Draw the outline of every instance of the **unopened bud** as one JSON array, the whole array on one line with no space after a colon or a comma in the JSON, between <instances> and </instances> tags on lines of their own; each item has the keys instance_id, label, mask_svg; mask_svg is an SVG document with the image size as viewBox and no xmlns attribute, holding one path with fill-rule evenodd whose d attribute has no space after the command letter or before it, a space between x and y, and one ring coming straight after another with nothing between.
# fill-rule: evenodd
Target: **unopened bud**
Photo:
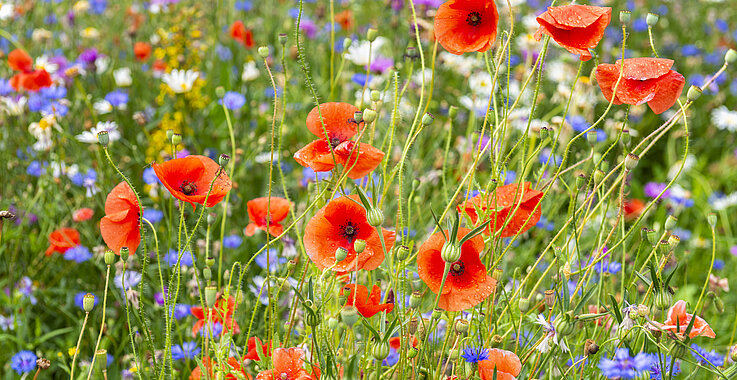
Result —
<instances>
[{"instance_id":1,"label":"unopened bud","mask_svg":"<svg viewBox=\"0 0 737 380\"><path fill-rule=\"evenodd\" d=\"M455 331L459 334L463 334L465 335L468 331L470 326L470 322L468 320L462 319L458 319L455 323Z\"/></svg>"},{"instance_id":2,"label":"unopened bud","mask_svg":"<svg viewBox=\"0 0 737 380\"><path fill-rule=\"evenodd\" d=\"M707 221L710 227L715 228L717 223L717 218L716 214L712 212L707 217Z\"/></svg>"},{"instance_id":3,"label":"unopened bud","mask_svg":"<svg viewBox=\"0 0 737 380\"><path fill-rule=\"evenodd\" d=\"M649 229L647 232L647 234L648 242L653 246L657 245L659 241L659 237L658 233L654 230L653 229Z\"/></svg>"},{"instance_id":4,"label":"unopened bud","mask_svg":"<svg viewBox=\"0 0 737 380\"><path fill-rule=\"evenodd\" d=\"M409 255L409 248L405 245L398 245L400 246L395 246L395 256L397 260L402 261L406 259Z\"/></svg>"},{"instance_id":5,"label":"unopened bud","mask_svg":"<svg viewBox=\"0 0 737 380\"><path fill-rule=\"evenodd\" d=\"M167 140L171 141L172 138L174 134L174 130L171 129L167 129L166 134Z\"/></svg>"},{"instance_id":6,"label":"unopened bud","mask_svg":"<svg viewBox=\"0 0 737 380\"><path fill-rule=\"evenodd\" d=\"M218 98L222 98L224 97L226 92L224 87L223 86L219 86L215 88L215 93Z\"/></svg>"},{"instance_id":7,"label":"unopened bud","mask_svg":"<svg viewBox=\"0 0 737 380\"><path fill-rule=\"evenodd\" d=\"M372 90L370 93L370 97L373 102L378 102L380 99L381 101L381 92L380 92L376 90Z\"/></svg>"},{"instance_id":8,"label":"unopened bud","mask_svg":"<svg viewBox=\"0 0 737 380\"><path fill-rule=\"evenodd\" d=\"M652 13L648 13L646 17L646 22L649 27L653 27L654 26L658 23L659 19L659 15Z\"/></svg>"},{"instance_id":9,"label":"unopened bud","mask_svg":"<svg viewBox=\"0 0 737 380\"><path fill-rule=\"evenodd\" d=\"M182 138L181 134L178 134L176 133L172 135L171 139L171 143L174 145L178 145L182 142Z\"/></svg>"},{"instance_id":10,"label":"unopened bud","mask_svg":"<svg viewBox=\"0 0 737 380\"><path fill-rule=\"evenodd\" d=\"M665 229L669 231L674 229L676 227L677 223L677 219L675 216L671 215L669 215L666 219L665 223L664 224Z\"/></svg>"},{"instance_id":11,"label":"unopened bud","mask_svg":"<svg viewBox=\"0 0 737 380\"><path fill-rule=\"evenodd\" d=\"M638 306L637 313L639 317L647 317L650 313L650 309L647 305L641 304L639 305Z\"/></svg>"},{"instance_id":12,"label":"unopened bud","mask_svg":"<svg viewBox=\"0 0 737 380\"><path fill-rule=\"evenodd\" d=\"M212 272L210 267L205 267L203 270L203 277L206 281L210 281L212 277Z\"/></svg>"},{"instance_id":13,"label":"unopened bud","mask_svg":"<svg viewBox=\"0 0 737 380\"><path fill-rule=\"evenodd\" d=\"M92 293L88 293L84 295L83 300L83 308L85 312L89 313L94 308L95 302L95 297Z\"/></svg>"},{"instance_id":14,"label":"unopened bud","mask_svg":"<svg viewBox=\"0 0 737 380\"><path fill-rule=\"evenodd\" d=\"M366 36L368 41L370 42L374 42L378 36L378 32L377 30L373 28L369 28L367 31L367 35Z\"/></svg>"},{"instance_id":15,"label":"unopened bud","mask_svg":"<svg viewBox=\"0 0 737 380\"><path fill-rule=\"evenodd\" d=\"M384 217L383 213L380 209L375 207L371 207L367 212L367 220L368 224L374 227L378 227L382 225L384 221Z\"/></svg>"},{"instance_id":16,"label":"unopened bud","mask_svg":"<svg viewBox=\"0 0 737 380\"><path fill-rule=\"evenodd\" d=\"M390 352L390 348L388 344L388 343L381 341L373 345L372 350L371 352L373 357L377 360L381 361L385 359L389 354Z\"/></svg>"},{"instance_id":17,"label":"unopened bud","mask_svg":"<svg viewBox=\"0 0 737 380\"><path fill-rule=\"evenodd\" d=\"M725 63L730 64L737 62L737 51L734 50L734 49L730 49L726 52L725 57Z\"/></svg>"},{"instance_id":18,"label":"unopened bud","mask_svg":"<svg viewBox=\"0 0 737 380\"><path fill-rule=\"evenodd\" d=\"M555 294L554 290L546 290L544 293L544 298L546 306L550 309L554 306L555 300Z\"/></svg>"},{"instance_id":19,"label":"unopened bud","mask_svg":"<svg viewBox=\"0 0 737 380\"><path fill-rule=\"evenodd\" d=\"M268 47L266 46L262 46L258 48L258 55L265 59L266 58L269 56L270 52Z\"/></svg>"},{"instance_id":20,"label":"unopened bud","mask_svg":"<svg viewBox=\"0 0 737 380\"><path fill-rule=\"evenodd\" d=\"M723 301L720 296L719 298L717 295L714 300L714 305L718 313L722 314L724 311L725 306Z\"/></svg>"},{"instance_id":21,"label":"unopened bud","mask_svg":"<svg viewBox=\"0 0 737 380\"><path fill-rule=\"evenodd\" d=\"M410 298L409 303L410 308L415 309L420 305L421 301L421 292L419 291L415 291L411 294Z\"/></svg>"},{"instance_id":22,"label":"unopened bud","mask_svg":"<svg viewBox=\"0 0 737 380\"><path fill-rule=\"evenodd\" d=\"M109 249L105 251L104 256L104 261L107 266L112 265L114 262L116 257L115 253L111 250L109 250Z\"/></svg>"},{"instance_id":23,"label":"unopened bud","mask_svg":"<svg viewBox=\"0 0 737 380\"><path fill-rule=\"evenodd\" d=\"M626 130L623 130L620 138L622 143L625 147L629 146L631 142L631 135L629 130L628 129L624 129Z\"/></svg>"},{"instance_id":24,"label":"unopened bud","mask_svg":"<svg viewBox=\"0 0 737 380\"><path fill-rule=\"evenodd\" d=\"M345 37L343 41L343 50L344 50L348 49L351 45L352 44L352 40L353 39Z\"/></svg>"},{"instance_id":25,"label":"unopened bud","mask_svg":"<svg viewBox=\"0 0 737 380\"><path fill-rule=\"evenodd\" d=\"M597 186L599 186L603 181L606 175L606 173L600 169L597 169L594 173L594 181Z\"/></svg>"},{"instance_id":26,"label":"unopened bud","mask_svg":"<svg viewBox=\"0 0 737 380\"><path fill-rule=\"evenodd\" d=\"M336 318L334 317L332 317L328 319L327 324L328 328L333 331L337 329L340 321Z\"/></svg>"},{"instance_id":27,"label":"unopened bud","mask_svg":"<svg viewBox=\"0 0 737 380\"><path fill-rule=\"evenodd\" d=\"M702 94L703 91L699 86L691 85L687 92L687 101L692 102L698 99Z\"/></svg>"},{"instance_id":28,"label":"unopened bud","mask_svg":"<svg viewBox=\"0 0 737 380\"><path fill-rule=\"evenodd\" d=\"M441 250L441 258L447 263L451 263L451 264L455 263L460 259L461 255L461 248L455 244L450 243L446 242L443 246Z\"/></svg>"},{"instance_id":29,"label":"unopened bud","mask_svg":"<svg viewBox=\"0 0 737 380\"><path fill-rule=\"evenodd\" d=\"M453 119L454 118L457 116L458 108L455 106L450 106L448 110L448 114L449 118Z\"/></svg>"},{"instance_id":30,"label":"unopened bud","mask_svg":"<svg viewBox=\"0 0 737 380\"><path fill-rule=\"evenodd\" d=\"M497 283L501 281L502 279L503 272L502 268L498 267L497 267L493 270L492 275L492 277Z\"/></svg>"},{"instance_id":31,"label":"unopened bud","mask_svg":"<svg viewBox=\"0 0 737 380\"><path fill-rule=\"evenodd\" d=\"M671 306L672 300L672 296L667 289L661 289L656 293L654 302L654 306L661 310L666 310Z\"/></svg>"},{"instance_id":32,"label":"unopened bud","mask_svg":"<svg viewBox=\"0 0 737 380\"><path fill-rule=\"evenodd\" d=\"M351 327L358 321L360 317L356 308L356 307L347 305L342 308L340 312L341 319L346 326Z\"/></svg>"},{"instance_id":33,"label":"unopened bud","mask_svg":"<svg viewBox=\"0 0 737 380\"><path fill-rule=\"evenodd\" d=\"M585 186L587 182L587 178L585 174L581 173L580 174L576 176L576 187L580 189L584 187L582 186Z\"/></svg>"},{"instance_id":34,"label":"unopened bud","mask_svg":"<svg viewBox=\"0 0 737 380\"><path fill-rule=\"evenodd\" d=\"M525 314L526 313L530 310L530 299L525 297L520 299L518 302L518 305L521 313Z\"/></svg>"}]
</instances>

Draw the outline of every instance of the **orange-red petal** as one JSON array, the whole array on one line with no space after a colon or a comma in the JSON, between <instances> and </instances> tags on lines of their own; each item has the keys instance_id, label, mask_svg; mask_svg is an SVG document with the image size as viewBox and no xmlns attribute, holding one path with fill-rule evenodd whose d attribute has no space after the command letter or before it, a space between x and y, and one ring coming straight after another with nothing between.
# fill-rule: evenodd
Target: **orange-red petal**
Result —
<instances>
[{"instance_id":1,"label":"orange-red petal","mask_svg":"<svg viewBox=\"0 0 737 380\"><path fill-rule=\"evenodd\" d=\"M314 135L321 139L325 140L325 134L327 131L328 141L333 141L342 142L354 136L363 125L355 122L355 113L359 111L359 108L349 103L335 102L323 103L313 108L309 113L306 120L306 126Z\"/></svg>"}]
</instances>

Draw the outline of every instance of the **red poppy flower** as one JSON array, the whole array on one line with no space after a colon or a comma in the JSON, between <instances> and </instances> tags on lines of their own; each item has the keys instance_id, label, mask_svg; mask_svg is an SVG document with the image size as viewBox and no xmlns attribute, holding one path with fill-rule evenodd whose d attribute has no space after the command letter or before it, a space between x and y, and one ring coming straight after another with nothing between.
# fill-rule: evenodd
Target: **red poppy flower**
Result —
<instances>
[{"instance_id":1,"label":"red poppy flower","mask_svg":"<svg viewBox=\"0 0 737 380\"><path fill-rule=\"evenodd\" d=\"M303 351L298 348L277 348L274 352L272 359L273 368L261 372L257 375L256 380L279 380L283 379L296 380L314 380L318 379L303 368Z\"/></svg>"},{"instance_id":2,"label":"red poppy flower","mask_svg":"<svg viewBox=\"0 0 737 380\"><path fill-rule=\"evenodd\" d=\"M222 365L222 371L226 373L225 378L227 380L234 380L245 379L250 380L253 378L248 374L246 373L239 360L234 357L229 357L226 363ZM213 360L207 356L202 359L202 364L195 368L191 373L188 380L214 379L215 375L213 369ZM203 366L210 376L203 377Z\"/></svg>"},{"instance_id":3,"label":"red poppy flower","mask_svg":"<svg viewBox=\"0 0 737 380\"><path fill-rule=\"evenodd\" d=\"M351 10L347 9L335 14L335 21L340 25L342 30L348 31L352 28L353 24L353 14Z\"/></svg>"},{"instance_id":4,"label":"red poppy flower","mask_svg":"<svg viewBox=\"0 0 737 380\"><path fill-rule=\"evenodd\" d=\"M714 338L716 337L714 332L707 322L702 318L686 312L686 302L682 300L679 300L670 308L667 314L667 317L663 324L656 322L650 322L654 325L660 328L660 329L672 332L676 334L684 334L688 326L693 318L696 318L689 334L690 339L699 336L704 336L710 338Z\"/></svg>"},{"instance_id":5,"label":"red poppy flower","mask_svg":"<svg viewBox=\"0 0 737 380\"><path fill-rule=\"evenodd\" d=\"M136 42L133 47L135 56L138 61L146 61L149 57L151 53L151 45L145 42Z\"/></svg>"},{"instance_id":6,"label":"red poppy flower","mask_svg":"<svg viewBox=\"0 0 737 380\"><path fill-rule=\"evenodd\" d=\"M624 201L624 217L626 221L631 221L637 219L641 214L645 208L645 204L641 200L637 199L632 199Z\"/></svg>"},{"instance_id":7,"label":"red poppy flower","mask_svg":"<svg viewBox=\"0 0 737 380\"><path fill-rule=\"evenodd\" d=\"M233 297L229 297L228 299L218 298L209 317L209 321L220 323L223 327L223 333L232 330L234 335L240 333L240 328L237 322L233 319L233 315L235 306L235 301ZM190 309L191 314L199 319L192 328L192 333L195 338L202 328L210 328L205 324L208 320L208 307L204 308L197 306ZM210 333L207 329L204 333Z\"/></svg>"},{"instance_id":8,"label":"red poppy flower","mask_svg":"<svg viewBox=\"0 0 737 380\"><path fill-rule=\"evenodd\" d=\"M490 358L478 362L479 373L482 380L492 380L493 378L495 367L497 374L496 380L515 380L516 376L518 376L521 370L521 362L518 356L514 353L509 351L494 348L487 350Z\"/></svg>"},{"instance_id":9,"label":"red poppy flower","mask_svg":"<svg viewBox=\"0 0 737 380\"><path fill-rule=\"evenodd\" d=\"M332 171L336 164L340 164L349 169L348 178L357 179L364 177L376 168L384 158L384 152L366 143L358 144L350 139L363 127L363 122L357 124L354 118L355 114L359 109L351 104L334 102L320 104L319 108L313 108L307 117L306 124L309 130L319 138L301 149L294 154L294 158L300 165L312 168L315 172ZM321 122L320 114L325 125ZM333 150L331 155L331 146Z\"/></svg>"},{"instance_id":10,"label":"red poppy flower","mask_svg":"<svg viewBox=\"0 0 737 380\"><path fill-rule=\"evenodd\" d=\"M306 251L312 261L321 270L331 269L337 272L348 272L362 269L367 270L376 269L384 260L384 251L377 230L367 223L366 212L357 195L349 197L342 197L332 200L323 208L316 213L308 223L305 230L304 241ZM382 229L386 249L393 246L395 239L394 232ZM336 250L341 247L348 251L347 257L336 264L335 259ZM366 241L366 248L358 255L354 248L354 242L360 239Z\"/></svg>"},{"instance_id":11,"label":"red poppy flower","mask_svg":"<svg viewBox=\"0 0 737 380\"><path fill-rule=\"evenodd\" d=\"M56 252L63 254L68 250L80 244L80 239L79 232L73 228L60 228L51 233L48 238L50 244L45 252L46 256L49 256Z\"/></svg>"},{"instance_id":12,"label":"red poppy flower","mask_svg":"<svg viewBox=\"0 0 737 380\"><path fill-rule=\"evenodd\" d=\"M73 212L72 217L74 222L80 222L88 220L93 216L94 212L91 208L82 208Z\"/></svg>"},{"instance_id":13,"label":"red poppy flower","mask_svg":"<svg viewBox=\"0 0 737 380\"><path fill-rule=\"evenodd\" d=\"M440 296L438 306L444 310L453 311L460 311L473 307L481 302L494 292L496 285L496 280L487 275L486 268L480 258L480 254L484 248L484 242L482 236L478 235L464 243L461 247L461 255L459 260L452 264ZM440 290L445 267L445 263L441 257L441 250L446 241L442 233L437 232L420 246L417 257L418 275L436 295ZM459 228L458 239L462 238L471 231L466 228Z\"/></svg>"},{"instance_id":14,"label":"red poppy flower","mask_svg":"<svg viewBox=\"0 0 737 380\"><path fill-rule=\"evenodd\" d=\"M141 211L134 192L130 188L126 182L121 182L107 195L105 206L105 211L106 215L100 220L100 231L103 239L109 248L119 255L121 247L128 247L131 254L135 253L141 241L140 230L140 218Z\"/></svg>"},{"instance_id":15,"label":"red poppy flower","mask_svg":"<svg viewBox=\"0 0 737 380\"><path fill-rule=\"evenodd\" d=\"M525 182L523 189L519 189L518 184L510 184L499 187L491 194L486 195L480 194L468 200L458 207L459 212L465 211L475 225L480 221L492 220L485 231L487 235L495 228L494 233L501 231L500 238L509 237L525 232L537 224L541 217L541 207L538 206L543 194L542 192L532 189L530 182ZM501 230L504 224L512 212L511 219L505 228Z\"/></svg>"},{"instance_id":16,"label":"red poppy flower","mask_svg":"<svg viewBox=\"0 0 737 380\"><path fill-rule=\"evenodd\" d=\"M176 199L189 203L195 208L195 203L204 204L211 182L215 179L212 190L207 198L207 207L212 207L220 202L231 189L232 184L228 176L215 161L205 156L191 155L167 161L161 164L152 163L152 167L161 182Z\"/></svg>"},{"instance_id":17,"label":"red poppy flower","mask_svg":"<svg viewBox=\"0 0 737 380\"><path fill-rule=\"evenodd\" d=\"M277 236L283 234L283 227L280 223L287 217L290 209L293 205L293 203L283 198L275 197L271 197L270 208L269 206L269 197L262 197L251 200L247 202L247 208L250 221L245 230L245 235L249 236L253 236L257 229L269 232L273 236ZM267 221L267 210L270 218Z\"/></svg>"},{"instance_id":18,"label":"red poppy flower","mask_svg":"<svg viewBox=\"0 0 737 380\"><path fill-rule=\"evenodd\" d=\"M458 55L469 52L485 52L490 48L496 39L499 17L495 2L491 0L449 0L441 5L438 9L434 19L434 30L437 41L450 53Z\"/></svg>"},{"instance_id":19,"label":"red poppy flower","mask_svg":"<svg viewBox=\"0 0 737 380\"><path fill-rule=\"evenodd\" d=\"M167 67L166 62L160 59L156 60L155 60L152 66L152 69L155 71L160 72L164 72L165 71Z\"/></svg>"},{"instance_id":20,"label":"red poppy flower","mask_svg":"<svg viewBox=\"0 0 737 380\"><path fill-rule=\"evenodd\" d=\"M269 341L264 344L259 338L255 337L249 337L247 344L247 352L243 359L259 360L258 351L257 347L260 346L262 354L266 357L271 357L271 341Z\"/></svg>"},{"instance_id":21,"label":"red poppy flower","mask_svg":"<svg viewBox=\"0 0 737 380\"><path fill-rule=\"evenodd\" d=\"M534 36L539 41L544 33L549 35L560 45L573 54L580 54L580 60L587 61L593 57L587 49L596 47L603 36L606 28L611 20L611 8L575 4L555 7L548 7L547 11L536 18L540 26Z\"/></svg>"},{"instance_id":22,"label":"red poppy flower","mask_svg":"<svg viewBox=\"0 0 737 380\"><path fill-rule=\"evenodd\" d=\"M393 337L389 339L389 346L395 350L399 350L401 347L401 338L399 337ZM410 335L410 339L412 342L412 347L416 347L419 345L419 341L414 335Z\"/></svg>"},{"instance_id":23,"label":"red poppy flower","mask_svg":"<svg viewBox=\"0 0 737 380\"><path fill-rule=\"evenodd\" d=\"M34 69L33 60L25 51L19 49L15 49L8 54L8 62L11 69L19 72L10 79L11 86L17 91L23 89L34 92L42 88L51 86L53 83L49 74L43 69Z\"/></svg>"},{"instance_id":24,"label":"red poppy flower","mask_svg":"<svg viewBox=\"0 0 737 380\"><path fill-rule=\"evenodd\" d=\"M685 82L684 76L671 69L674 61L669 59L653 58L632 58L624 60L622 78L619 83L616 94L614 94L614 88L619 78L622 64L620 59L614 64L600 64L596 70L596 80L605 98L610 102L614 96L613 104L623 104L638 105L646 103L655 114L660 114L671 108L681 95Z\"/></svg>"},{"instance_id":25,"label":"red poppy flower","mask_svg":"<svg viewBox=\"0 0 737 380\"><path fill-rule=\"evenodd\" d=\"M248 48L251 48L255 46L255 43L253 38L253 34L251 30L246 28L242 21L238 20L233 23L230 27L229 32L232 38L239 42L244 46Z\"/></svg>"},{"instance_id":26,"label":"red poppy flower","mask_svg":"<svg viewBox=\"0 0 737 380\"><path fill-rule=\"evenodd\" d=\"M355 306L359 313L365 318L369 318L380 312L384 311L388 313L392 311L394 307L394 303L387 303L381 304L381 291L378 285L373 285L370 295L367 288L362 285L348 284L341 291L341 295L346 295L346 305Z\"/></svg>"}]
</instances>

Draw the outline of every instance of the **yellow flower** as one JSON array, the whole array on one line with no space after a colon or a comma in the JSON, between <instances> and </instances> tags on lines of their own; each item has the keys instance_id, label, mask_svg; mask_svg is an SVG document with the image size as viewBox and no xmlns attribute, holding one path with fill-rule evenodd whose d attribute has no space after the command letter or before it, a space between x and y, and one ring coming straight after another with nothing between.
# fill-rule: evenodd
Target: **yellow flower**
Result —
<instances>
[{"instance_id":1,"label":"yellow flower","mask_svg":"<svg viewBox=\"0 0 737 380\"><path fill-rule=\"evenodd\" d=\"M72 347L68 349L68 354L69 356L73 356L76 352L76 347Z\"/></svg>"}]
</instances>

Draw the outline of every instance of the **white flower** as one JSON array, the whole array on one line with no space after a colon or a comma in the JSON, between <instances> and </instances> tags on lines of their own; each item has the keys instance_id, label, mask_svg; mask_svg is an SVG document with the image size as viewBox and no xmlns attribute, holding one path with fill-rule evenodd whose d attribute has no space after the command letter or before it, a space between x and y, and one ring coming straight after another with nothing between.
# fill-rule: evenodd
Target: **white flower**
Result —
<instances>
[{"instance_id":1,"label":"white flower","mask_svg":"<svg viewBox=\"0 0 737 380\"><path fill-rule=\"evenodd\" d=\"M173 92L178 93L183 93L187 92L191 90L195 82L199 76L198 72L190 70L185 71L183 70L174 69L169 73L163 75L162 80Z\"/></svg>"},{"instance_id":2,"label":"white flower","mask_svg":"<svg viewBox=\"0 0 737 380\"><path fill-rule=\"evenodd\" d=\"M734 193L717 198L710 203L712 203L712 207L714 211L720 211L735 205L737 205L737 192L732 192Z\"/></svg>"},{"instance_id":3,"label":"white flower","mask_svg":"<svg viewBox=\"0 0 737 380\"><path fill-rule=\"evenodd\" d=\"M113 74L115 82L118 87L129 87L132 83L132 79L131 72L130 68L124 67L113 71Z\"/></svg>"},{"instance_id":4,"label":"white flower","mask_svg":"<svg viewBox=\"0 0 737 380\"><path fill-rule=\"evenodd\" d=\"M49 57L45 55L41 55L43 56L38 57L35 62L35 67L38 69L43 69L49 73L50 74L51 74L55 73L58 69L59 65L51 62L50 63Z\"/></svg>"},{"instance_id":5,"label":"white flower","mask_svg":"<svg viewBox=\"0 0 737 380\"><path fill-rule=\"evenodd\" d=\"M477 116L482 117L486 114L487 108L489 104L488 99L482 99L481 97L475 96L472 98L468 96L461 96L459 99L461 105L466 108L470 110L475 112Z\"/></svg>"},{"instance_id":6,"label":"white flower","mask_svg":"<svg viewBox=\"0 0 737 380\"><path fill-rule=\"evenodd\" d=\"M729 110L726 106L720 106L712 112L711 118L712 122L718 129L731 131L732 132L737 132L737 111L733 111Z\"/></svg>"},{"instance_id":7,"label":"white flower","mask_svg":"<svg viewBox=\"0 0 737 380\"><path fill-rule=\"evenodd\" d=\"M67 167L65 163L61 162L54 161L50 163L49 167L54 178L59 178L62 176L68 176L70 178L80 171L77 164L73 164Z\"/></svg>"},{"instance_id":8,"label":"white flower","mask_svg":"<svg viewBox=\"0 0 737 380\"><path fill-rule=\"evenodd\" d=\"M113 108L112 104L106 100L103 99L98 101L93 104L93 107L98 114L103 115L101 114L106 114L112 112Z\"/></svg>"},{"instance_id":9,"label":"white flower","mask_svg":"<svg viewBox=\"0 0 737 380\"><path fill-rule=\"evenodd\" d=\"M107 121L103 122L98 122L91 130L82 132L75 137L78 141L86 143L93 144L98 142L98 134L103 131L108 132L109 141L112 142L119 140L121 136L118 126L114 121Z\"/></svg>"},{"instance_id":10,"label":"white flower","mask_svg":"<svg viewBox=\"0 0 737 380\"><path fill-rule=\"evenodd\" d=\"M247 82L255 79L259 77L260 73L258 69L255 61L249 61L244 64L242 73L241 78L244 82Z\"/></svg>"},{"instance_id":11,"label":"white flower","mask_svg":"<svg viewBox=\"0 0 737 380\"><path fill-rule=\"evenodd\" d=\"M13 116L18 116L23 114L27 101L27 97L22 96L16 99L5 97L1 97L2 101L2 107L8 115Z\"/></svg>"},{"instance_id":12,"label":"white flower","mask_svg":"<svg viewBox=\"0 0 737 380\"><path fill-rule=\"evenodd\" d=\"M0 20L4 21L10 18L12 18L15 12L14 7L14 5L10 3L2 3L0 6Z\"/></svg>"},{"instance_id":13,"label":"white flower","mask_svg":"<svg viewBox=\"0 0 737 380\"><path fill-rule=\"evenodd\" d=\"M485 98L487 102L492 92L492 77L486 72L479 72L474 74L469 77L469 86L472 92L479 97Z\"/></svg>"},{"instance_id":14,"label":"white flower","mask_svg":"<svg viewBox=\"0 0 737 380\"><path fill-rule=\"evenodd\" d=\"M543 338L541 343L537 346L537 350L543 353L547 353L554 345L558 345L564 352L568 352L568 348L564 340L558 340L557 334L555 328L551 323L547 321L543 314L538 314L537 319L535 323L541 325L543 328L545 335Z\"/></svg>"},{"instance_id":15,"label":"white flower","mask_svg":"<svg viewBox=\"0 0 737 380\"><path fill-rule=\"evenodd\" d=\"M38 122L34 122L29 125L29 131L38 141L33 145L33 149L37 151L42 151L47 150L53 146L53 143L51 139L52 129L56 125L56 121L53 115L45 116Z\"/></svg>"},{"instance_id":16,"label":"white flower","mask_svg":"<svg viewBox=\"0 0 737 380\"><path fill-rule=\"evenodd\" d=\"M111 60L108 56L102 56L98 57L95 61L96 73L101 73L105 72L108 68L110 64Z\"/></svg>"},{"instance_id":17,"label":"white flower","mask_svg":"<svg viewBox=\"0 0 737 380\"><path fill-rule=\"evenodd\" d=\"M354 41L349 47L345 56L345 59L349 60L357 65L365 66L369 64L369 59L372 63L376 58L380 49L389 41L383 37L377 37L372 44L367 40L356 42ZM368 54L370 49L370 55Z\"/></svg>"},{"instance_id":18,"label":"white flower","mask_svg":"<svg viewBox=\"0 0 737 380\"><path fill-rule=\"evenodd\" d=\"M685 160L685 164L683 164L683 169L680 175L682 175L689 171L696 163L696 159L693 154L689 154ZM672 180L675 178L681 167L682 161L680 160L672 166L669 170L667 176L668 180Z\"/></svg>"},{"instance_id":19,"label":"white flower","mask_svg":"<svg viewBox=\"0 0 737 380\"><path fill-rule=\"evenodd\" d=\"M450 68L454 72L456 72L464 76L468 76L475 69L479 66L479 61L475 59L470 55L455 55L450 53L446 51L442 51L439 55L440 60L445 63L446 67Z\"/></svg>"}]
</instances>

